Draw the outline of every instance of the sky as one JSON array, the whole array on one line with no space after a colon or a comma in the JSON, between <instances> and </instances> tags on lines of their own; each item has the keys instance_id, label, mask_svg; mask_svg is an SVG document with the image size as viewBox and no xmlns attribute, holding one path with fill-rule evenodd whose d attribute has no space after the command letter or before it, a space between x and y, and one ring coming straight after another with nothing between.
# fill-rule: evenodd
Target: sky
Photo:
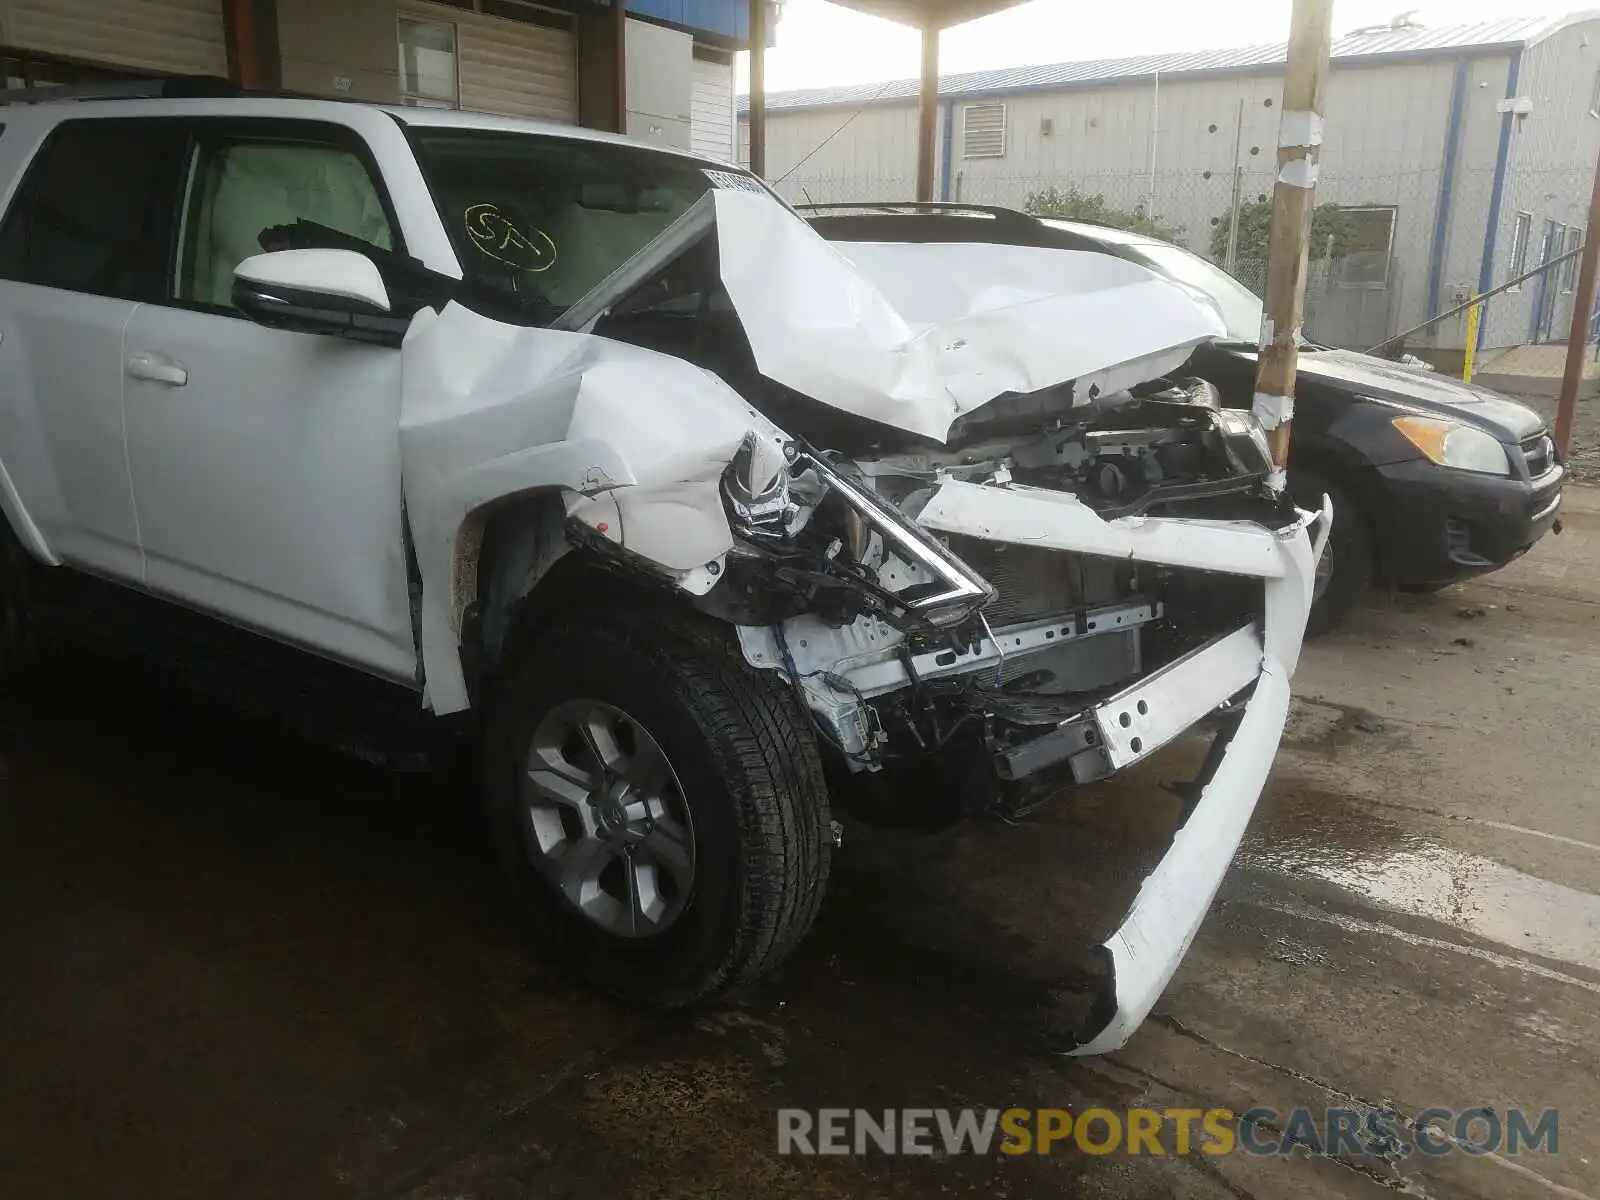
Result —
<instances>
[{"instance_id":1,"label":"sky","mask_svg":"<svg viewBox=\"0 0 1600 1200\"><path fill-rule=\"evenodd\" d=\"M1290 0L1048 0L1034 1L946 31L940 45L941 73L1142 54L1221 48L1286 40ZM921 40L915 30L820 0L786 0L777 30L777 46L767 52L768 91L916 77ZM1409 0L1335 0L1334 35L1385 22L1408 10L1423 24L1435 27L1566 10L1558 5L1512 0L1451 0L1448 4ZM741 54L736 85L741 93L747 88L747 67Z\"/></svg>"}]
</instances>

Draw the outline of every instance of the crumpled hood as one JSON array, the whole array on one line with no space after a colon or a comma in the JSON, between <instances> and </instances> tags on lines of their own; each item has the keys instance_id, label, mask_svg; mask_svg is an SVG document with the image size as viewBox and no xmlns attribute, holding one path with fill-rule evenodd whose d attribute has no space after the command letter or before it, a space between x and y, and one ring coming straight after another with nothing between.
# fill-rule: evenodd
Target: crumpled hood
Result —
<instances>
[{"instance_id":1,"label":"crumpled hood","mask_svg":"<svg viewBox=\"0 0 1600 1200\"><path fill-rule=\"evenodd\" d=\"M955 420L1003 394L1028 393L1075 380L1075 404L1158 377L1180 366L1200 342L1226 333L1217 312L1138 264L1105 255L1056 249L983 244L831 243L765 193L718 189L713 194L721 276L763 375L829 406L944 443Z\"/></svg>"}]
</instances>

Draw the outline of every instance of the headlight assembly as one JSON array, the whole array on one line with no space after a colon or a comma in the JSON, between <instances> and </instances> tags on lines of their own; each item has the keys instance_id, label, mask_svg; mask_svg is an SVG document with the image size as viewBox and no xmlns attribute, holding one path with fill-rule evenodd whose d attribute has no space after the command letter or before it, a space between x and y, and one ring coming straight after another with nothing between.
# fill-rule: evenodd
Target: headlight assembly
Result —
<instances>
[{"instance_id":1,"label":"headlight assembly","mask_svg":"<svg viewBox=\"0 0 1600 1200\"><path fill-rule=\"evenodd\" d=\"M1257 418L1249 410L1223 409L1217 415L1217 425L1223 435L1225 448L1237 474L1257 474L1270 470L1272 462L1271 449L1266 435Z\"/></svg>"},{"instance_id":2,"label":"headlight assembly","mask_svg":"<svg viewBox=\"0 0 1600 1200\"><path fill-rule=\"evenodd\" d=\"M1503 445L1491 435L1479 429L1444 419L1408 415L1395 418L1392 422L1396 430L1435 464L1472 472L1501 476L1510 475L1510 461Z\"/></svg>"}]
</instances>

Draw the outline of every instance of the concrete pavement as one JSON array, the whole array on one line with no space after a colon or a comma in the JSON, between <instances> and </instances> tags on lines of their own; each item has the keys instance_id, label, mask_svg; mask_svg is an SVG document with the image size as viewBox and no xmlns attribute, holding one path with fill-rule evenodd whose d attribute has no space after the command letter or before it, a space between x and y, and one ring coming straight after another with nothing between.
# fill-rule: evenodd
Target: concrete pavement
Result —
<instances>
[{"instance_id":1,"label":"concrete pavement","mask_svg":"<svg viewBox=\"0 0 1600 1200\"><path fill-rule=\"evenodd\" d=\"M975 823L938 836L850 829L820 926L777 978L708 1013L665 1020L628 1011L575 988L524 950L505 916L472 801L450 780L383 775L137 673L79 672L0 706L0 1195L505 1197L1278 1196L1575 1197L1600 1191L1600 822L1592 731L1600 728L1600 499L1572 490L1565 532L1501 574L1427 598L1376 598L1346 629L1309 649L1296 682L1297 713L1241 858L1158 1012L1123 1052L1092 1061L1057 1055L1057 1036L1082 1006L1087 947L1112 926L1171 832L1177 801L1159 786L1193 768L1201 743L1176 745L1137 772L1047 808L1020 827ZM1426 1159L1091 1156L797 1159L775 1154L778 1107L1276 1107L1559 1107L1559 1154Z\"/></svg>"}]
</instances>

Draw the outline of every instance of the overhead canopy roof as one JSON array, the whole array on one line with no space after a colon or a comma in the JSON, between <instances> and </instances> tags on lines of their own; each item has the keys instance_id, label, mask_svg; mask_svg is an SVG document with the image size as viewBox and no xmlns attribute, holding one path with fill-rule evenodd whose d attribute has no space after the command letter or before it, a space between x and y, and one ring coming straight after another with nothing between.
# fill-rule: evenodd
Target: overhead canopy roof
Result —
<instances>
[{"instance_id":1,"label":"overhead canopy roof","mask_svg":"<svg viewBox=\"0 0 1600 1200\"><path fill-rule=\"evenodd\" d=\"M929 27L944 28L982 17L1027 2L1027 0L832 0L837 4L865 13L919 28Z\"/></svg>"}]
</instances>

